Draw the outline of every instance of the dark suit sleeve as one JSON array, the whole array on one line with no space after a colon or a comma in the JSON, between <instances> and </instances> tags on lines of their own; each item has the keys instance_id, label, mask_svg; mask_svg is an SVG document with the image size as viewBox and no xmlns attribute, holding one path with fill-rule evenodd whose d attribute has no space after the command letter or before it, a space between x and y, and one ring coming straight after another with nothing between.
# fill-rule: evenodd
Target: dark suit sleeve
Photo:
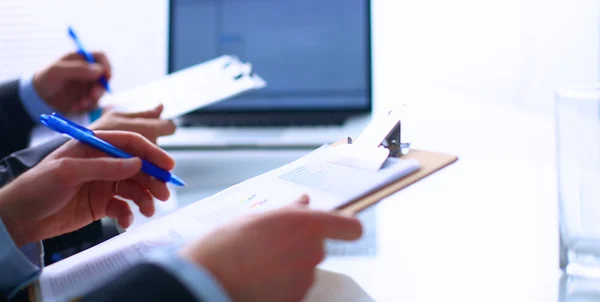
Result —
<instances>
[{"instance_id":1,"label":"dark suit sleeve","mask_svg":"<svg viewBox=\"0 0 600 302\"><path fill-rule=\"evenodd\" d=\"M38 146L21 150L13 153L0 160L0 187L1 187L28 170L43 160L46 156L65 143L69 139L61 137Z\"/></svg>"},{"instance_id":2,"label":"dark suit sleeve","mask_svg":"<svg viewBox=\"0 0 600 302\"><path fill-rule=\"evenodd\" d=\"M13 80L0 85L0 158L3 158L14 152L28 147L31 132L35 124L31 119L21 101L19 94L19 80Z\"/></svg>"},{"instance_id":3,"label":"dark suit sleeve","mask_svg":"<svg viewBox=\"0 0 600 302\"><path fill-rule=\"evenodd\" d=\"M148 263L144 263L136 266L126 272L117 278L93 291L81 300L83 302L91 302L112 301L116 302L143 301L179 301L183 302L192 301L200 301L175 277L155 264Z\"/></svg>"}]
</instances>

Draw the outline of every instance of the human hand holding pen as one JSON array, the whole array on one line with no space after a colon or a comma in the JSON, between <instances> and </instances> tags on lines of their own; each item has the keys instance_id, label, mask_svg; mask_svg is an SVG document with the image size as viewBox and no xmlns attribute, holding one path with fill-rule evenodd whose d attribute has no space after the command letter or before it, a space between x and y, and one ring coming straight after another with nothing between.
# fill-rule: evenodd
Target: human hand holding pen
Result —
<instances>
[{"instance_id":1,"label":"human hand holding pen","mask_svg":"<svg viewBox=\"0 0 600 302\"><path fill-rule=\"evenodd\" d=\"M166 170L171 170L174 166L174 161L167 153L137 133L114 131L95 131L98 137L109 142L115 146L139 157L124 159L113 158L94 148L75 140L70 141L52 153L39 164L0 190L0 216L16 244L20 246L73 231L106 216L115 218L124 229L132 224L133 214L128 204L115 196L133 200L144 216L153 216L155 209L152 196L162 201L169 199L169 191L165 183L155 179L141 172L141 157Z\"/></svg>"},{"instance_id":2,"label":"human hand holding pen","mask_svg":"<svg viewBox=\"0 0 600 302\"><path fill-rule=\"evenodd\" d=\"M63 113L77 113L90 111L96 107L99 99L105 92L105 88L98 81L103 75L107 79L111 79L111 67L107 56L101 52L92 52L91 54L97 63L89 64L82 55L77 52L72 52L64 56L43 69L35 73L33 80L34 87L39 96L50 106Z\"/></svg>"}]
</instances>

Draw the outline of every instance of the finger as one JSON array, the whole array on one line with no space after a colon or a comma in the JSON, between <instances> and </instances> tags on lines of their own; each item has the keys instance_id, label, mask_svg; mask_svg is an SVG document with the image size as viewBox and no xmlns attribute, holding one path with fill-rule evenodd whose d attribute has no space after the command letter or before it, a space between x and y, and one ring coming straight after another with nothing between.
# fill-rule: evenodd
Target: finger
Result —
<instances>
[{"instance_id":1,"label":"finger","mask_svg":"<svg viewBox=\"0 0 600 302\"><path fill-rule=\"evenodd\" d=\"M310 200L308 195L304 194L298 198L298 199L294 201L293 206L306 206L309 204Z\"/></svg>"},{"instance_id":2,"label":"finger","mask_svg":"<svg viewBox=\"0 0 600 302\"><path fill-rule=\"evenodd\" d=\"M164 108L163 104L159 104L159 105L152 109L145 111L130 113L120 113L121 116L128 118L159 118Z\"/></svg>"},{"instance_id":3,"label":"finger","mask_svg":"<svg viewBox=\"0 0 600 302\"><path fill-rule=\"evenodd\" d=\"M99 84L94 84L91 89L88 90L88 93L87 98L94 101L94 103L93 105L95 106L100 98L104 95L105 91L104 87L103 86Z\"/></svg>"},{"instance_id":4,"label":"finger","mask_svg":"<svg viewBox=\"0 0 600 302\"><path fill-rule=\"evenodd\" d=\"M107 104L109 105L102 106L102 113L103 115L108 113L114 111L115 106L111 104Z\"/></svg>"},{"instance_id":5,"label":"finger","mask_svg":"<svg viewBox=\"0 0 600 302\"><path fill-rule=\"evenodd\" d=\"M107 207L107 212L106 216L110 217L117 220L119 225L124 229L128 227L132 224L133 220L133 214L127 202L117 198L112 198L109 203Z\"/></svg>"},{"instance_id":6,"label":"finger","mask_svg":"<svg viewBox=\"0 0 600 302\"><path fill-rule=\"evenodd\" d=\"M114 192L120 196L126 199L132 200L139 208L140 212L146 217L150 217L155 214L155 209L153 199L151 194L140 184L133 180L123 180L125 181L120 181L117 188L118 192Z\"/></svg>"},{"instance_id":7,"label":"finger","mask_svg":"<svg viewBox=\"0 0 600 302\"><path fill-rule=\"evenodd\" d=\"M88 112L96 108L97 108L98 102L100 98L104 93L104 89L101 85L97 84L91 87L86 89L85 94L84 92L79 102L75 104L74 110L77 112Z\"/></svg>"},{"instance_id":8,"label":"finger","mask_svg":"<svg viewBox=\"0 0 600 302\"><path fill-rule=\"evenodd\" d=\"M161 168L167 170L173 169L175 164L174 161L166 152L155 145L138 133L123 131L95 131L96 136L112 144L118 148L120 148L132 155L140 157L147 160ZM90 153L103 154L103 153L92 148L90 148Z\"/></svg>"},{"instance_id":9,"label":"finger","mask_svg":"<svg viewBox=\"0 0 600 302\"><path fill-rule=\"evenodd\" d=\"M131 179L134 180L147 190L149 190L152 195L159 200L164 201L168 200L170 196L170 192L166 183L147 175L143 173L139 173Z\"/></svg>"},{"instance_id":10,"label":"finger","mask_svg":"<svg viewBox=\"0 0 600 302\"><path fill-rule=\"evenodd\" d=\"M86 98L84 98L73 106L73 111L78 113L87 112L91 111L95 106L96 102L92 101L93 100Z\"/></svg>"},{"instance_id":11,"label":"finger","mask_svg":"<svg viewBox=\"0 0 600 302\"><path fill-rule=\"evenodd\" d=\"M122 118L119 129L125 129L129 131L138 133L150 141L155 143L158 137L169 135L174 133L176 129L176 125L171 120L143 118Z\"/></svg>"},{"instance_id":12,"label":"finger","mask_svg":"<svg viewBox=\"0 0 600 302\"><path fill-rule=\"evenodd\" d=\"M97 51L90 53L94 58L96 62L104 68L104 74L108 81L112 76L112 68L108 59L105 53ZM84 57L78 52L71 52L61 58L60 61L68 61L70 60L85 61L85 57Z\"/></svg>"},{"instance_id":13,"label":"finger","mask_svg":"<svg viewBox=\"0 0 600 302\"><path fill-rule=\"evenodd\" d=\"M84 61L72 60L68 60L64 61L60 61L56 63L50 67L49 72L51 76L56 78L68 80L80 80L94 81L98 79L105 71L103 67L99 64L94 63L90 64Z\"/></svg>"},{"instance_id":14,"label":"finger","mask_svg":"<svg viewBox=\"0 0 600 302\"><path fill-rule=\"evenodd\" d=\"M112 76L112 69L109 61L105 53L96 51L92 52L92 55L97 62L103 67L105 71L104 74L107 80L109 80Z\"/></svg>"},{"instance_id":15,"label":"finger","mask_svg":"<svg viewBox=\"0 0 600 302\"><path fill-rule=\"evenodd\" d=\"M309 213L312 223L318 224L322 227L326 238L345 240L356 240L362 236L362 226L359 220L354 217L346 216L328 212L320 211L310 211Z\"/></svg>"},{"instance_id":16,"label":"finger","mask_svg":"<svg viewBox=\"0 0 600 302\"><path fill-rule=\"evenodd\" d=\"M141 131L138 133L146 133L150 134L154 138L173 134L176 130L176 126L174 122L170 120L162 119L138 119L131 121L134 123L138 123Z\"/></svg>"},{"instance_id":17,"label":"finger","mask_svg":"<svg viewBox=\"0 0 600 302\"><path fill-rule=\"evenodd\" d=\"M61 176L64 181L69 182L75 182L75 184L80 184L92 181L100 180L105 181L114 181L127 179L132 177L140 171L142 163L139 158L122 159L105 157L99 157L97 158L65 158L58 161L57 173Z\"/></svg>"}]
</instances>

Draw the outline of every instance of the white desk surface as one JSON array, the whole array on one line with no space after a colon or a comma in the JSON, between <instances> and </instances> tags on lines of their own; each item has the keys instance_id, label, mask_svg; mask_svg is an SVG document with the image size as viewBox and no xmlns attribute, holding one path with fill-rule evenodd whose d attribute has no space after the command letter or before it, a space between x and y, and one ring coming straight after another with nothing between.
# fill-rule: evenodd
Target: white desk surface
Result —
<instances>
[{"instance_id":1,"label":"white desk surface","mask_svg":"<svg viewBox=\"0 0 600 302\"><path fill-rule=\"evenodd\" d=\"M554 124L551 118L530 117L506 110L492 109L450 116L456 112L448 111L415 120L415 147L446 152L458 155L460 160L449 167L386 199L376 207L377 221L377 252L375 256L349 259L337 258L326 259L321 267L350 275L370 294L379 301L557 301L560 272L558 268L558 204L556 190L556 173L554 167Z\"/></svg>"},{"instance_id":2,"label":"white desk surface","mask_svg":"<svg viewBox=\"0 0 600 302\"><path fill-rule=\"evenodd\" d=\"M415 148L451 153L459 156L459 162L384 200L375 207L374 229L376 233L376 253L361 256L344 256L328 257L319 267L349 275L377 301L557 301L560 272L558 268L558 208L554 152L554 125L552 117L531 116L509 108L473 106L460 107L455 104L451 107L419 112L420 108L411 108L412 117L405 125ZM306 151L256 151L248 153L243 151L208 151L174 153L178 166L176 173L185 179L194 174L198 175L198 194L208 194L217 187L231 185L234 180L218 179L230 175L237 181L246 178L244 165L256 165L259 157L273 158L268 167L273 168L304 154ZM219 169L219 165L233 159L237 162L234 169ZM193 198L188 188L178 194L179 200Z\"/></svg>"}]
</instances>

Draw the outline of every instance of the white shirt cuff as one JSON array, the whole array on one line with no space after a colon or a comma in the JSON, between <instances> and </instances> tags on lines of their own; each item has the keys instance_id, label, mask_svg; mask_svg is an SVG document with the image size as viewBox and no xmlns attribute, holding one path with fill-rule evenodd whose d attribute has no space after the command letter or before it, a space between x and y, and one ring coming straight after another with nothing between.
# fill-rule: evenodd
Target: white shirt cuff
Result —
<instances>
[{"instance_id":1,"label":"white shirt cuff","mask_svg":"<svg viewBox=\"0 0 600 302\"><path fill-rule=\"evenodd\" d=\"M25 109L34 123L39 123L40 115L43 114L49 114L55 111L57 111L47 104L45 100L41 98L35 89L33 82L34 73L30 73L24 75L20 78L19 85L19 94L22 103Z\"/></svg>"}]
</instances>

